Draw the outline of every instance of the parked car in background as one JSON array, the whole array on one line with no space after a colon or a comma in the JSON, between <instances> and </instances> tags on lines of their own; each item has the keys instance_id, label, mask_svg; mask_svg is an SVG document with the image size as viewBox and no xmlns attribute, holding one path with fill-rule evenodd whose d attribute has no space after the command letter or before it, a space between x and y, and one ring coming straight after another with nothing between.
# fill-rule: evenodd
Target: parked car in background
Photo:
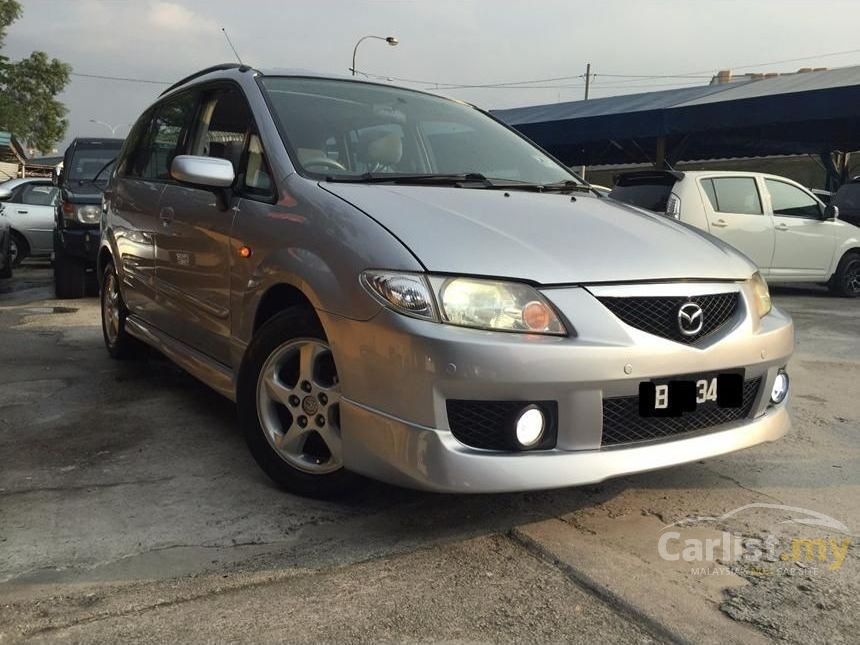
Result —
<instances>
[{"instance_id":1,"label":"parked car in background","mask_svg":"<svg viewBox=\"0 0 860 645\"><path fill-rule=\"evenodd\" d=\"M648 170L620 174L610 195L614 199L674 218L708 232L739 250L754 262L769 282L808 282L827 283L834 294L850 297L860 296L860 228L842 219L840 208L827 207L803 186L787 178L760 173L721 171L670 171Z\"/></svg>"},{"instance_id":2,"label":"parked car in background","mask_svg":"<svg viewBox=\"0 0 860 645\"><path fill-rule=\"evenodd\" d=\"M11 248L11 227L4 213L0 210L0 279L12 278L12 265L13 267Z\"/></svg>"},{"instance_id":3,"label":"parked car in background","mask_svg":"<svg viewBox=\"0 0 860 645\"><path fill-rule=\"evenodd\" d=\"M97 287L97 279L94 272L99 245L102 195L110 175L110 169L123 143L123 139L89 138L76 138L65 151L63 169L55 174L54 180L60 191L60 197L55 211L54 258L54 280L56 296L60 298L82 298L89 291L95 294Z\"/></svg>"},{"instance_id":4,"label":"parked car in background","mask_svg":"<svg viewBox=\"0 0 860 645\"><path fill-rule=\"evenodd\" d=\"M843 221L853 224L855 226L860 227L860 177L856 177L839 188L832 200L833 205L837 207L839 212L839 218Z\"/></svg>"},{"instance_id":5,"label":"parked car in background","mask_svg":"<svg viewBox=\"0 0 860 645\"><path fill-rule=\"evenodd\" d=\"M811 193L817 197L825 206L830 204L834 193L832 191L821 189L811 189Z\"/></svg>"},{"instance_id":6,"label":"parked car in background","mask_svg":"<svg viewBox=\"0 0 860 645\"><path fill-rule=\"evenodd\" d=\"M50 257L53 250L53 237L55 226L55 211L59 189L52 185L51 179L33 178L12 179L0 185L0 204L11 226L11 242L13 266L17 266L27 257Z\"/></svg>"},{"instance_id":7,"label":"parked car in background","mask_svg":"<svg viewBox=\"0 0 860 645\"><path fill-rule=\"evenodd\" d=\"M131 354L135 339L153 346L236 403L251 453L270 478L294 492L325 497L353 490L359 473L405 486L449 492L497 492L570 486L692 461L776 439L788 430L786 364L794 348L791 319L772 305L766 283L747 259L718 240L675 222L599 197L564 167L517 133L472 106L423 92L350 79L271 73L230 65L211 68L171 86L134 124L106 192L99 263L103 333L108 352L117 359Z\"/></svg>"}]
</instances>

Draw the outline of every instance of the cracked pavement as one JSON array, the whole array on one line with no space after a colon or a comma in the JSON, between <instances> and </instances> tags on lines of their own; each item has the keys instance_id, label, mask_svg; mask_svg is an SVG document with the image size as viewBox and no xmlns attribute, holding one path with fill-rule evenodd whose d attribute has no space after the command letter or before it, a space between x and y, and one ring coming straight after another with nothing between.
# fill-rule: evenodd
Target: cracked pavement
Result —
<instances>
[{"instance_id":1,"label":"cracked pavement","mask_svg":"<svg viewBox=\"0 0 860 645\"><path fill-rule=\"evenodd\" d=\"M830 298L818 287L775 289L775 302L795 316L799 346L791 364L794 428L784 440L720 458L576 489L509 495L472 496L432 495L375 484L338 503L296 498L275 488L255 465L238 430L234 406L153 352L128 364L111 361L103 349L96 300L53 301L48 266L31 265L0 288L0 642L58 640L101 642L213 641L218 640L357 642L371 640L686 642L856 642L860 572L857 541L860 530L860 422L860 302ZM665 526L691 516L715 516L755 502L817 510L847 525L854 540L839 571L813 574L814 566L797 566L793 575L765 575L748 563L722 575L696 575L688 562L667 562L658 556L657 541ZM759 536L773 531L786 519L758 509L695 530Z\"/></svg>"}]
</instances>

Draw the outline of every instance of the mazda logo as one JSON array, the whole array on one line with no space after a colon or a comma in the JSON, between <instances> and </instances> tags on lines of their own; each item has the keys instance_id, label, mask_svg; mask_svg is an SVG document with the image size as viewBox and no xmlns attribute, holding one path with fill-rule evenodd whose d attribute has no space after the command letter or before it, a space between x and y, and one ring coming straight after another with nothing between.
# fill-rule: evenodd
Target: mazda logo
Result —
<instances>
[{"instance_id":1,"label":"mazda logo","mask_svg":"<svg viewBox=\"0 0 860 645\"><path fill-rule=\"evenodd\" d=\"M687 336L693 336L697 334L702 330L703 324L703 312L700 306L693 302L688 302L680 306L677 316L678 326L682 335Z\"/></svg>"}]
</instances>

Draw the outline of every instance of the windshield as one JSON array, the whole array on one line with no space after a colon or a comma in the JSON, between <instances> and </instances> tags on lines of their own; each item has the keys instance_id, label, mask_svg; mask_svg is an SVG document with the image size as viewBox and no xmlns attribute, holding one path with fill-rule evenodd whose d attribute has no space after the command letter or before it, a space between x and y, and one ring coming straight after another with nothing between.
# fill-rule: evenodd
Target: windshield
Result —
<instances>
[{"instance_id":1,"label":"windshield","mask_svg":"<svg viewBox=\"0 0 860 645\"><path fill-rule=\"evenodd\" d=\"M294 163L306 174L319 177L358 177L364 175L480 175L487 178L539 184L552 184L576 179L569 171L513 132L476 109L454 101L413 91L364 83L326 79L263 77L261 83L280 122Z\"/></svg>"},{"instance_id":2,"label":"windshield","mask_svg":"<svg viewBox=\"0 0 860 645\"><path fill-rule=\"evenodd\" d=\"M79 146L75 149L71 164L66 170L68 179L73 181L88 180L92 179L112 160L116 158L120 150L120 146L114 147L83 147ZM110 168L104 170L99 177L99 181L106 181L110 174Z\"/></svg>"}]
</instances>

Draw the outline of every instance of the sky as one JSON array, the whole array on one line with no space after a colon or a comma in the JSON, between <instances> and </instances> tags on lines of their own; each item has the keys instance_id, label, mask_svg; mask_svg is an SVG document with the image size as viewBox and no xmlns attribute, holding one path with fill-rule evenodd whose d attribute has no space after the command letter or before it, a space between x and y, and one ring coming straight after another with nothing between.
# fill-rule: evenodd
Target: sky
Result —
<instances>
[{"instance_id":1,"label":"sky","mask_svg":"<svg viewBox=\"0 0 860 645\"><path fill-rule=\"evenodd\" d=\"M545 0L382 1L310 0L21 0L24 16L9 28L3 53L15 60L39 49L72 65L74 74L61 99L68 108L69 129L59 151L75 136L109 136L108 128L91 120L114 125L119 137L169 83L208 65L236 60L221 30L224 26L243 61L260 69L286 67L349 75L353 46L363 35L396 36L401 42L395 47L370 39L359 48L356 69L385 78L418 80L396 83L459 98L489 109L582 99L586 64L592 64L591 98L704 84L718 69L732 69L737 73L757 71L794 71L801 66L834 67L860 64L860 2L850 0L602 0L588 2ZM83 75L102 75L161 82L133 82L91 78ZM448 85L489 85L502 83L509 87L444 87ZM659 75L678 78L639 78Z\"/></svg>"}]
</instances>

